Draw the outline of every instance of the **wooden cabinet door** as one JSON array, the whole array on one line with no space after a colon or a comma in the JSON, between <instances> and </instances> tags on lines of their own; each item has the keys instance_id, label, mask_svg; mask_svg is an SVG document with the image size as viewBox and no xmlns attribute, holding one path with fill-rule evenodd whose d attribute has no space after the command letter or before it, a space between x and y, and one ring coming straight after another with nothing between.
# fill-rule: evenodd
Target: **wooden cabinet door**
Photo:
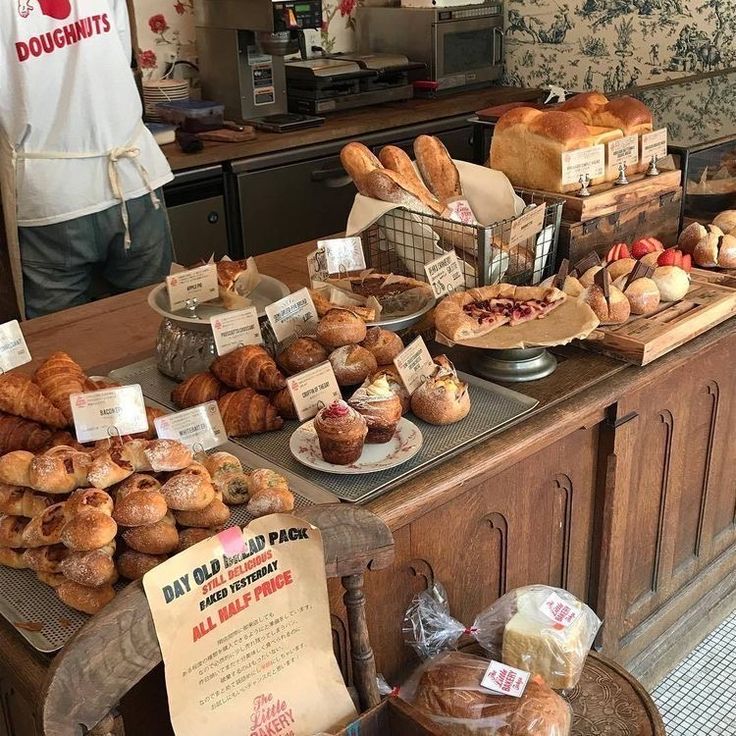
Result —
<instances>
[{"instance_id":1,"label":"wooden cabinet door","mask_svg":"<svg viewBox=\"0 0 736 736\"><path fill-rule=\"evenodd\" d=\"M736 560L736 448L731 438L736 418L736 373L733 368L735 352L727 339L696 358L660 378L657 382L620 400L614 411L614 436L608 461L615 471L609 472L604 518L604 545L611 544L602 561L600 607L605 611L604 650L624 663L650 668L656 658L646 662L656 649L672 647L699 623L697 613L715 608L701 600L711 594L716 600L736 591L736 581L728 582L727 575Z\"/></svg>"}]
</instances>

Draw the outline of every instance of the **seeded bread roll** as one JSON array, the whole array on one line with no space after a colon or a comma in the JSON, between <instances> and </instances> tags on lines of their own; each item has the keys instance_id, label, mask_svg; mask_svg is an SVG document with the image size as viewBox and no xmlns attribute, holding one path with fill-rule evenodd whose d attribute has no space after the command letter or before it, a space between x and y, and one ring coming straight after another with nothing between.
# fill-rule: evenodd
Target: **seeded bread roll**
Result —
<instances>
[{"instance_id":1,"label":"seeded bread roll","mask_svg":"<svg viewBox=\"0 0 736 736\"><path fill-rule=\"evenodd\" d=\"M335 308L330 310L320 321L316 330L316 338L318 342L328 349L334 349L342 346L360 343L366 338L367 327L364 321L348 309Z\"/></svg>"},{"instance_id":2,"label":"seeded bread roll","mask_svg":"<svg viewBox=\"0 0 736 736\"><path fill-rule=\"evenodd\" d=\"M90 587L65 579L56 589L58 597L67 605L76 610L92 615L98 612L105 606L112 601L115 596L115 591L111 585L105 585L97 587Z\"/></svg>"},{"instance_id":3,"label":"seeded bread roll","mask_svg":"<svg viewBox=\"0 0 736 736\"><path fill-rule=\"evenodd\" d=\"M335 349L329 357L339 386L354 386L363 382L368 376L376 371L378 366L375 358L371 352L358 345L348 345Z\"/></svg>"},{"instance_id":4,"label":"seeded bread roll","mask_svg":"<svg viewBox=\"0 0 736 736\"><path fill-rule=\"evenodd\" d=\"M147 554L156 555L168 554L178 549L179 541L178 533L173 515L169 512L163 519L153 524L125 529L122 534L123 541L133 550Z\"/></svg>"},{"instance_id":5,"label":"seeded bread roll","mask_svg":"<svg viewBox=\"0 0 736 736\"><path fill-rule=\"evenodd\" d=\"M165 555L151 555L131 550L126 550L118 557L117 564L118 570L121 576L130 580L136 580L142 578L147 572L169 558Z\"/></svg>"}]
</instances>

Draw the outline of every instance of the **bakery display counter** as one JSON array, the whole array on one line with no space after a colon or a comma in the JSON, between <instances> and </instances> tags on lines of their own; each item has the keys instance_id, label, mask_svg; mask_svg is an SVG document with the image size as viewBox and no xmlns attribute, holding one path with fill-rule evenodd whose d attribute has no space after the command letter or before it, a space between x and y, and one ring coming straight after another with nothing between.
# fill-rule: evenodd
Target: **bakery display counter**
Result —
<instances>
[{"instance_id":1,"label":"bakery display counter","mask_svg":"<svg viewBox=\"0 0 736 736\"><path fill-rule=\"evenodd\" d=\"M454 618L468 622L505 592L527 584L542 583L566 589L590 605L604 622L599 639L604 654L627 668L650 687L734 607L736 588L730 573L736 563L736 472L728 436L736 416L736 377L730 368L736 355L736 324L729 320L641 369L572 345L554 349L559 365L553 375L514 388L538 403L523 420L411 478L365 504L394 534L394 562L365 578L369 633L379 671L391 682L415 660L403 642L399 624L413 595L435 581L445 585ZM47 355L63 346L88 371L100 375L152 356L160 317L146 303L148 288L28 322L23 329L34 361L20 370L33 371ZM32 651L9 622L0 621L2 709L13 736L41 736L34 714L52 659ZM122 699L121 708L129 734L169 733L161 672L158 668ZM296 290L308 281L305 257L314 247L309 243L284 252L257 257L258 268ZM333 636L338 662L347 674L350 669L350 642L342 587L335 579L329 583ZM459 369L465 368L461 351L456 357Z\"/></svg>"}]
</instances>

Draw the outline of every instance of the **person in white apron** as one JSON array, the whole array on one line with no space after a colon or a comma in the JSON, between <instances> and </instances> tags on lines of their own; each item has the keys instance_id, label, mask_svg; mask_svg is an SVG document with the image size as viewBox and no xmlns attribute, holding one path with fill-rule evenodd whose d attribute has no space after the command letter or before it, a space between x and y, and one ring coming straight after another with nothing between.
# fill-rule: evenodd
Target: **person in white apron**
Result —
<instances>
[{"instance_id":1,"label":"person in white apron","mask_svg":"<svg viewBox=\"0 0 736 736\"><path fill-rule=\"evenodd\" d=\"M115 292L137 288L163 279L168 274L172 256L171 234L160 188L173 178L170 167L154 139L141 122L142 108L130 67L131 51L130 29L125 0L1 0L0 7L0 69L0 185L10 261L21 314L34 317L89 301L93 274L99 271Z\"/></svg>"}]
</instances>

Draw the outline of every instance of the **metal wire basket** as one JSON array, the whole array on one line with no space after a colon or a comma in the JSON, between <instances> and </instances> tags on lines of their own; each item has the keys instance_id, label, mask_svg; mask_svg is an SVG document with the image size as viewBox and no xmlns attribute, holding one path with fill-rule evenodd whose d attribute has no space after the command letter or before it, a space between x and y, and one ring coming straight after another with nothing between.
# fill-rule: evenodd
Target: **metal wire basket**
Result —
<instances>
[{"instance_id":1,"label":"metal wire basket","mask_svg":"<svg viewBox=\"0 0 736 736\"><path fill-rule=\"evenodd\" d=\"M415 212L405 208L398 208L384 215L361 234L367 266L383 273L394 273L428 281L424 266L454 248L464 274L466 289L501 282L523 285L536 284L553 273L555 268L563 200L542 198L538 193L525 190L515 190L528 207L546 204L541 233L510 246L513 223L521 216L500 221L488 226L469 225L441 217Z\"/></svg>"}]
</instances>

